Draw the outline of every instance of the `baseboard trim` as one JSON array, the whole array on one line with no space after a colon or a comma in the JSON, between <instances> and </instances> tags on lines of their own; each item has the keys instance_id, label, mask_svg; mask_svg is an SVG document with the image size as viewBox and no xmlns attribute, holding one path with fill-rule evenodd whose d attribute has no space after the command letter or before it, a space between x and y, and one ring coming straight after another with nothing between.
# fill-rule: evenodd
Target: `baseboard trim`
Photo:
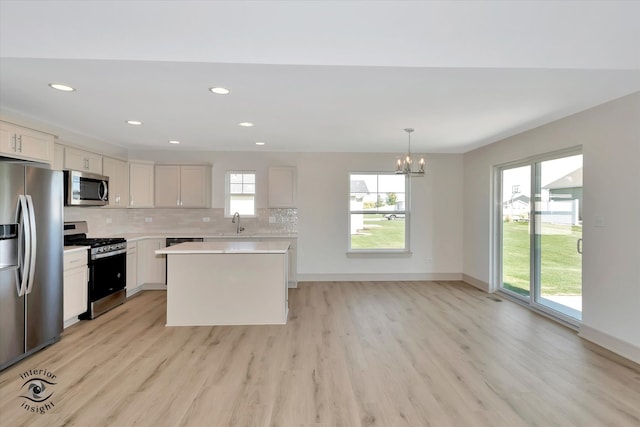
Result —
<instances>
[{"instance_id":1,"label":"baseboard trim","mask_svg":"<svg viewBox=\"0 0 640 427\"><path fill-rule=\"evenodd\" d=\"M67 320L63 322L63 329L65 329L74 324L78 323L80 320L76 315L75 317L68 319Z\"/></svg>"},{"instance_id":2,"label":"baseboard trim","mask_svg":"<svg viewBox=\"0 0 640 427\"><path fill-rule=\"evenodd\" d=\"M580 327L578 335L582 338L598 345L636 363L640 364L640 347L583 324Z\"/></svg>"},{"instance_id":3,"label":"baseboard trim","mask_svg":"<svg viewBox=\"0 0 640 427\"><path fill-rule=\"evenodd\" d=\"M127 288L126 291L126 297L129 298L135 295L143 290L143 286L137 286L139 287L131 288Z\"/></svg>"},{"instance_id":4,"label":"baseboard trim","mask_svg":"<svg viewBox=\"0 0 640 427\"><path fill-rule=\"evenodd\" d=\"M490 287L488 283L481 280L475 278L466 274L461 275L463 276L462 280L467 283L479 289L489 293L490 291Z\"/></svg>"},{"instance_id":5,"label":"baseboard trim","mask_svg":"<svg viewBox=\"0 0 640 427\"><path fill-rule=\"evenodd\" d=\"M167 288L166 284L162 283L146 283L140 286L141 290L165 290L165 292Z\"/></svg>"},{"instance_id":6,"label":"baseboard trim","mask_svg":"<svg viewBox=\"0 0 640 427\"><path fill-rule=\"evenodd\" d=\"M302 274L298 273L298 282L320 282L343 281L462 281L462 273L371 273L353 273L331 274Z\"/></svg>"}]
</instances>

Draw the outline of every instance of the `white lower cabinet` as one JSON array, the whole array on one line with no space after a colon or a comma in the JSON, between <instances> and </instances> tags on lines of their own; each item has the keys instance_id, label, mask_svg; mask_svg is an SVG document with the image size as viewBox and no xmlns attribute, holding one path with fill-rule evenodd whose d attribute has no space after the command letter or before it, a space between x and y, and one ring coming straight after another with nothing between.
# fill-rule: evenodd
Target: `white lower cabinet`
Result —
<instances>
[{"instance_id":1,"label":"white lower cabinet","mask_svg":"<svg viewBox=\"0 0 640 427\"><path fill-rule=\"evenodd\" d=\"M80 251L66 252L64 254L63 295L63 313L64 327L67 327L77 322L79 315L87 311L88 291L88 281L87 250L78 250Z\"/></svg>"},{"instance_id":2,"label":"white lower cabinet","mask_svg":"<svg viewBox=\"0 0 640 427\"><path fill-rule=\"evenodd\" d=\"M297 288L297 239L290 239L290 243L288 263L288 288Z\"/></svg>"},{"instance_id":3,"label":"white lower cabinet","mask_svg":"<svg viewBox=\"0 0 640 427\"><path fill-rule=\"evenodd\" d=\"M222 240L245 241L258 240L256 241L273 240L289 240L290 246L288 253L288 288L297 288L297 238L271 236L267 237L257 236L235 237L224 237L208 237L203 240L206 242L213 242Z\"/></svg>"},{"instance_id":4,"label":"white lower cabinet","mask_svg":"<svg viewBox=\"0 0 640 427\"><path fill-rule=\"evenodd\" d=\"M138 267L137 252L137 242L127 242L126 263L126 296L128 297L142 290L138 283L137 276Z\"/></svg>"},{"instance_id":5,"label":"white lower cabinet","mask_svg":"<svg viewBox=\"0 0 640 427\"><path fill-rule=\"evenodd\" d=\"M137 280L138 286L142 286L142 290L166 289L166 257L163 255L156 255L155 251L165 247L165 238L150 238L141 240L137 242Z\"/></svg>"}]
</instances>

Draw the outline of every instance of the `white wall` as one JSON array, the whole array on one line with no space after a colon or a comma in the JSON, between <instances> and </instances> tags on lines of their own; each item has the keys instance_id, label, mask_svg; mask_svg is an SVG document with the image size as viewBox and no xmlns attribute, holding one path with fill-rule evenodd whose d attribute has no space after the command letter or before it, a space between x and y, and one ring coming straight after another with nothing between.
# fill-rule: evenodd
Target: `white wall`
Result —
<instances>
[{"instance_id":1,"label":"white wall","mask_svg":"<svg viewBox=\"0 0 640 427\"><path fill-rule=\"evenodd\" d=\"M268 166L292 165L297 167L298 187L298 272L300 280L378 280L461 279L462 262L462 155L435 154L428 157L428 173L425 177L412 179L412 201L411 256L361 257L347 257L349 190L349 172L383 171L392 170L394 166L394 156L389 154L345 153L198 152L180 152L172 151L130 153L130 158L164 161L209 162L213 164L213 208L224 207L224 174L226 170L255 170L257 177L257 208L267 207L266 190Z\"/></svg>"},{"instance_id":2,"label":"white wall","mask_svg":"<svg viewBox=\"0 0 640 427\"><path fill-rule=\"evenodd\" d=\"M300 277L366 280L395 279L460 278L462 263L462 235L460 227L462 208L462 155L429 155L428 160L428 174L424 177L411 179L411 227L410 244L412 253L411 257L391 256L374 258L368 257L348 257L346 252L349 229L348 206L349 172L384 171L391 170L393 166L393 156L386 154L333 154L318 153L301 155L298 168L299 268Z\"/></svg>"},{"instance_id":3,"label":"white wall","mask_svg":"<svg viewBox=\"0 0 640 427\"><path fill-rule=\"evenodd\" d=\"M584 157L583 268L583 318L580 335L640 363L640 93L636 93L471 152L464 154L464 274L477 283L496 286L490 282L491 208L492 169L495 165L582 144Z\"/></svg>"}]
</instances>

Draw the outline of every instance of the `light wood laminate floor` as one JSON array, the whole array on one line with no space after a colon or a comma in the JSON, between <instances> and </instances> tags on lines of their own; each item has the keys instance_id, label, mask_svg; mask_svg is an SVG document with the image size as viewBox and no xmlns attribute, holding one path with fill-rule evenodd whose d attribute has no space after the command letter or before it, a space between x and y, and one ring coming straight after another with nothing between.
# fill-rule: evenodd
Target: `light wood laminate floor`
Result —
<instances>
[{"instance_id":1,"label":"light wood laminate floor","mask_svg":"<svg viewBox=\"0 0 640 427\"><path fill-rule=\"evenodd\" d=\"M13 426L303 426L640 426L640 366L578 338L575 333L522 307L458 282L313 282L290 291L290 316L286 326L165 327L165 292L148 291L127 301L124 305L92 321L84 321L65 330L62 341L0 373L0 426ZM25 411L21 374L30 369L46 369L56 375L55 384L46 386L55 393L46 401L54 404L44 415Z\"/></svg>"}]
</instances>

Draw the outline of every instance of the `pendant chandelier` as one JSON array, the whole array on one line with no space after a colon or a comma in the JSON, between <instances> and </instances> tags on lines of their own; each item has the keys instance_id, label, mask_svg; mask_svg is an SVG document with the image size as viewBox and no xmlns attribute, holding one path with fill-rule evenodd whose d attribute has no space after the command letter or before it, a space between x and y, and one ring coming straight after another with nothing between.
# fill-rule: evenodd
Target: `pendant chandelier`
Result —
<instances>
[{"instance_id":1,"label":"pendant chandelier","mask_svg":"<svg viewBox=\"0 0 640 427\"><path fill-rule=\"evenodd\" d=\"M407 152L403 156L398 158L396 163L396 167L395 174L401 174L408 175L412 177L419 177L424 176L425 172L425 160L423 155L412 155L411 150L411 134L415 130L412 128L405 128L404 130L408 135L408 148ZM418 159L417 164L417 170L414 171L413 168L414 159Z\"/></svg>"}]
</instances>

